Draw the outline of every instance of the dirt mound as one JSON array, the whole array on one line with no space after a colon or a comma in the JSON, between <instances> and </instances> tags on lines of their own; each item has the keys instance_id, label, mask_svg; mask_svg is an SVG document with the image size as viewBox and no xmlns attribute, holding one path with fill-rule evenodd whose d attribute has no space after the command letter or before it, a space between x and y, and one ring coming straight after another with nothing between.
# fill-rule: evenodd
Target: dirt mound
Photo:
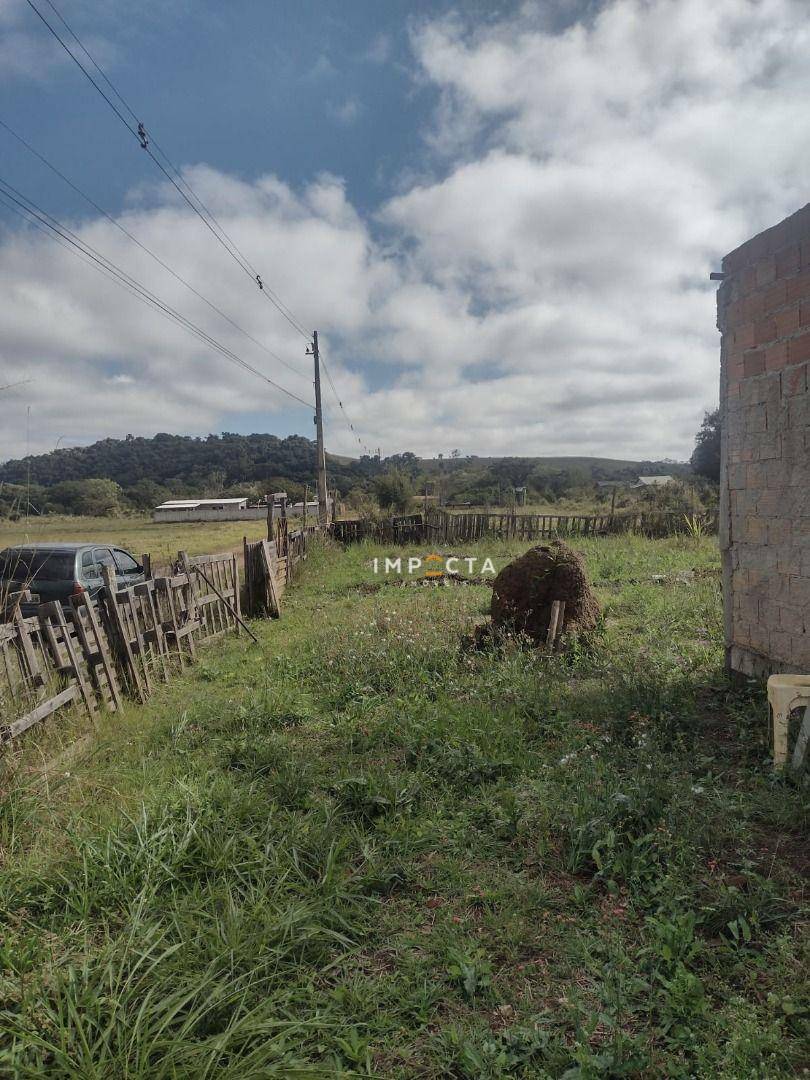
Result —
<instances>
[{"instance_id":1,"label":"dirt mound","mask_svg":"<svg viewBox=\"0 0 810 1080\"><path fill-rule=\"evenodd\" d=\"M565 601L563 633L574 631L586 632L595 628L600 612L599 604L589 587L583 557L561 542L555 541L549 545L534 547L505 567L494 580L491 613L493 627L515 630L526 633L539 643L546 640L553 601Z\"/></svg>"}]
</instances>

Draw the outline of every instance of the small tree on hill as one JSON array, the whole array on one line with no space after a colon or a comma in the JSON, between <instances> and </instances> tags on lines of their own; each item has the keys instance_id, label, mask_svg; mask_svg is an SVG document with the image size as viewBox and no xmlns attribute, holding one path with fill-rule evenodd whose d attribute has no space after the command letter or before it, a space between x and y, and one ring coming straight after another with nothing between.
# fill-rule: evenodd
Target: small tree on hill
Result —
<instances>
[{"instance_id":1,"label":"small tree on hill","mask_svg":"<svg viewBox=\"0 0 810 1080\"><path fill-rule=\"evenodd\" d=\"M696 437L695 447L691 459L691 465L694 472L709 479L719 482L720 474L720 408L711 411L707 411Z\"/></svg>"},{"instance_id":2,"label":"small tree on hill","mask_svg":"<svg viewBox=\"0 0 810 1080\"><path fill-rule=\"evenodd\" d=\"M399 470L392 470L375 479L374 490L380 505L382 509L404 512L410 508L413 494L413 487L409 478Z\"/></svg>"}]
</instances>

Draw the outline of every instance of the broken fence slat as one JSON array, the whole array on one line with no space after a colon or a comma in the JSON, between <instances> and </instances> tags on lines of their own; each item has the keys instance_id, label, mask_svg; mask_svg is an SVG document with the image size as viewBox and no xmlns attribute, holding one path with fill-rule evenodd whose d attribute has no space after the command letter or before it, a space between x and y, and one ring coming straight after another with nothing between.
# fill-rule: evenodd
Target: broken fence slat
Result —
<instances>
[{"instance_id":1,"label":"broken fence slat","mask_svg":"<svg viewBox=\"0 0 810 1080\"><path fill-rule=\"evenodd\" d=\"M61 707L74 701L80 696L78 685L73 684L51 698L41 703L26 715L0 728L0 743L12 739L27 730L38 722L46 718Z\"/></svg>"}]
</instances>

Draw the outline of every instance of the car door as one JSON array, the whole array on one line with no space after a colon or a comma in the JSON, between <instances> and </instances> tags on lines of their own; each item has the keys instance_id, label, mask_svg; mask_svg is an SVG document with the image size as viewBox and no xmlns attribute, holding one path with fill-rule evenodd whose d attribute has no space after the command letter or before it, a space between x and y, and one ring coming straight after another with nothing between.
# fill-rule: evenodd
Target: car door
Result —
<instances>
[{"instance_id":1,"label":"car door","mask_svg":"<svg viewBox=\"0 0 810 1080\"><path fill-rule=\"evenodd\" d=\"M94 549L86 549L81 554L81 582L91 598L95 598L104 585L101 568L101 563L97 561Z\"/></svg>"},{"instance_id":2,"label":"car door","mask_svg":"<svg viewBox=\"0 0 810 1080\"><path fill-rule=\"evenodd\" d=\"M113 552L117 566L119 579L127 586L139 583L145 580L143 568L130 554L122 549L114 548Z\"/></svg>"},{"instance_id":3,"label":"car door","mask_svg":"<svg viewBox=\"0 0 810 1080\"><path fill-rule=\"evenodd\" d=\"M104 566L109 566L116 577L118 587L121 588L126 584L120 574L111 549L106 547L97 547L93 549L94 560L99 566L101 574Z\"/></svg>"}]
</instances>

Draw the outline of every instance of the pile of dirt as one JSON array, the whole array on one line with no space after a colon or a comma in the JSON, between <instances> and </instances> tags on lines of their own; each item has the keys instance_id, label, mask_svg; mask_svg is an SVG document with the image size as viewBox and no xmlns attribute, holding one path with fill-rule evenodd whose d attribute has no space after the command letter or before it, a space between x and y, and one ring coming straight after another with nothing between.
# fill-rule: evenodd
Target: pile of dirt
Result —
<instances>
[{"instance_id":1,"label":"pile of dirt","mask_svg":"<svg viewBox=\"0 0 810 1080\"><path fill-rule=\"evenodd\" d=\"M494 579L491 612L493 628L523 632L539 643L545 642L554 601L565 601L563 633L591 631L596 625L601 610L588 582L583 557L559 540L547 545L534 547L505 567Z\"/></svg>"}]
</instances>

